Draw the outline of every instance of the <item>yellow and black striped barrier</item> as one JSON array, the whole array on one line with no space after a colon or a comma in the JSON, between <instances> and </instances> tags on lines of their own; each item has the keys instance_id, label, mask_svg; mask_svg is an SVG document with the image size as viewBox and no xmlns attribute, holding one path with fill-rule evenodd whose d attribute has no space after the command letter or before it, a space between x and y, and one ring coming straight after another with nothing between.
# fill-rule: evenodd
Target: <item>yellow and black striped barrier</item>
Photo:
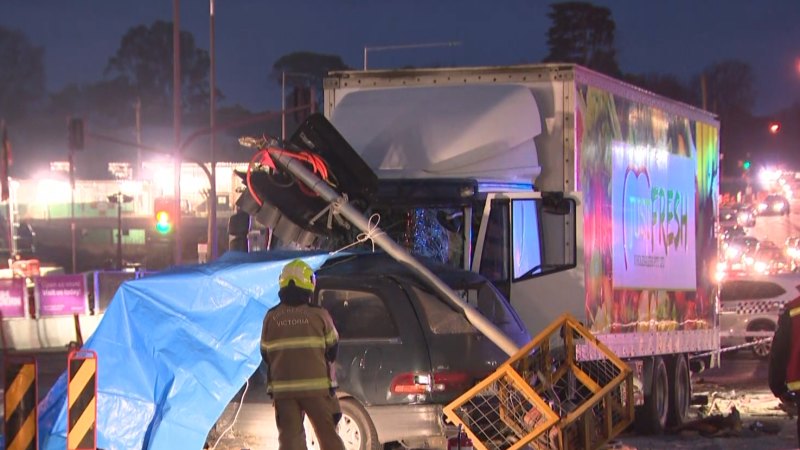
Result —
<instances>
[{"instance_id":1,"label":"yellow and black striped barrier","mask_svg":"<svg viewBox=\"0 0 800 450\"><path fill-rule=\"evenodd\" d=\"M97 354L91 350L78 349L70 352L68 356L68 396L67 423L67 450L96 450L97 408L96 404L97 392Z\"/></svg>"},{"instance_id":2,"label":"yellow and black striped barrier","mask_svg":"<svg viewBox=\"0 0 800 450\"><path fill-rule=\"evenodd\" d=\"M36 359L31 358L12 358L6 360L4 371L4 387L5 391L4 414L4 431L7 450L38 450L38 415L37 410L38 388L37 378L38 370Z\"/></svg>"}]
</instances>

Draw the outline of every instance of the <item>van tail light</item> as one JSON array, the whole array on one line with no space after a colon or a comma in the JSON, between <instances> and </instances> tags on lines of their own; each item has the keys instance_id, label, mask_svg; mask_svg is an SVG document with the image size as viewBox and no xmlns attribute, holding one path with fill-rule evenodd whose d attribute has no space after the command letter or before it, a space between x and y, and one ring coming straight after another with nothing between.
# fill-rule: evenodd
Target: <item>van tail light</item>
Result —
<instances>
[{"instance_id":1,"label":"van tail light","mask_svg":"<svg viewBox=\"0 0 800 450\"><path fill-rule=\"evenodd\" d=\"M405 373L397 375L392 381L390 389L393 394L414 394L437 393L462 392L471 386L471 378L467 373L459 372L442 371L440 372L434 372L432 376L427 373Z\"/></svg>"}]
</instances>

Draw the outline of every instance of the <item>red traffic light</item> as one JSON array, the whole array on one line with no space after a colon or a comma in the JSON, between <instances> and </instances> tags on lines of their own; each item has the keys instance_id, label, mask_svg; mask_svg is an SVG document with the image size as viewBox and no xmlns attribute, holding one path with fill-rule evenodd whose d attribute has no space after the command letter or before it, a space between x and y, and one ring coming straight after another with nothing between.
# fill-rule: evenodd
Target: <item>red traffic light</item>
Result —
<instances>
[{"instance_id":1,"label":"red traffic light","mask_svg":"<svg viewBox=\"0 0 800 450\"><path fill-rule=\"evenodd\" d=\"M781 126L779 122L771 122L769 126L769 129L770 133L775 134L779 132L781 128Z\"/></svg>"}]
</instances>

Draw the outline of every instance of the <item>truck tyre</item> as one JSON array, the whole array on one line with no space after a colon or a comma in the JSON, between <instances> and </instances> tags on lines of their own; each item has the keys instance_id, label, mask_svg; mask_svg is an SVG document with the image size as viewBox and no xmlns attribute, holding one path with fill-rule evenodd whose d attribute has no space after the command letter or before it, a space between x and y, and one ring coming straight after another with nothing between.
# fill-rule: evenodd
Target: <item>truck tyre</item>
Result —
<instances>
[{"instance_id":1,"label":"truck tyre","mask_svg":"<svg viewBox=\"0 0 800 450\"><path fill-rule=\"evenodd\" d=\"M680 354L667 358L667 369L670 382L669 385L669 403L667 424L671 427L676 427L682 425L687 418L691 399L691 384L689 370L686 355Z\"/></svg>"},{"instance_id":2,"label":"truck tyre","mask_svg":"<svg viewBox=\"0 0 800 450\"><path fill-rule=\"evenodd\" d=\"M669 405L669 391L668 374L665 362L660 356L655 356L652 361L651 390L645 394L644 404L636 409L635 414L635 427L636 431L642 434L659 434L666 428Z\"/></svg>"},{"instance_id":3,"label":"truck tyre","mask_svg":"<svg viewBox=\"0 0 800 450\"><path fill-rule=\"evenodd\" d=\"M340 405L342 417L338 425L338 433L344 444L345 450L379 450L382 448L378 438L377 432L366 410L355 400L351 398L340 399ZM314 437L313 439L307 439L309 450L320 450L319 444ZM307 426L306 435L310 436L310 431Z\"/></svg>"}]
</instances>

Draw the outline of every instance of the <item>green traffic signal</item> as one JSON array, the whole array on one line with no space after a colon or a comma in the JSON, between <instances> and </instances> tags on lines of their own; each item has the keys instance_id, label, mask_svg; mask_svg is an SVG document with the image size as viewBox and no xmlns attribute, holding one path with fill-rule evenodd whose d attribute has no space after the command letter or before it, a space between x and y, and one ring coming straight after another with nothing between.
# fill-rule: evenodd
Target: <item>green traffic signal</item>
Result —
<instances>
[{"instance_id":1,"label":"green traffic signal","mask_svg":"<svg viewBox=\"0 0 800 450\"><path fill-rule=\"evenodd\" d=\"M170 220L169 215L166 211L159 211L156 215L156 227L155 225L157 231L162 234L166 234L170 232L172 228L172 224Z\"/></svg>"},{"instance_id":2,"label":"green traffic signal","mask_svg":"<svg viewBox=\"0 0 800 450\"><path fill-rule=\"evenodd\" d=\"M749 170L751 166L751 161L747 160L745 160L742 165L743 169L745 170Z\"/></svg>"}]
</instances>

